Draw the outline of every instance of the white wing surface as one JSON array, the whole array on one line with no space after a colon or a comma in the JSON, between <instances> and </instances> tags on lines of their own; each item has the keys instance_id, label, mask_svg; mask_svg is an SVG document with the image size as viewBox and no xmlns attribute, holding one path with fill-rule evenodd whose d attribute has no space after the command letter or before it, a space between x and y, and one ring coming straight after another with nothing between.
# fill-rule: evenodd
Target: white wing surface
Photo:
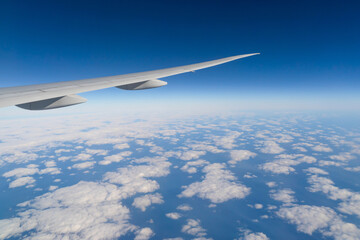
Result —
<instances>
[{"instance_id":1,"label":"white wing surface","mask_svg":"<svg viewBox=\"0 0 360 240\"><path fill-rule=\"evenodd\" d=\"M113 87L117 87L122 89L131 90L147 89L166 85L167 83L157 79L193 71L214 66L235 60L259 54L260 53L254 53L252 54L247 54L234 56L206 62L183 66L151 71L114 76L61 82L14 87L0 88L0 107L12 106L15 105L22 108L30 110L41 110L50 109L68 106L85 102L86 99L76 95L79 93L102 89Z\"/></svg>"}]
</instances>

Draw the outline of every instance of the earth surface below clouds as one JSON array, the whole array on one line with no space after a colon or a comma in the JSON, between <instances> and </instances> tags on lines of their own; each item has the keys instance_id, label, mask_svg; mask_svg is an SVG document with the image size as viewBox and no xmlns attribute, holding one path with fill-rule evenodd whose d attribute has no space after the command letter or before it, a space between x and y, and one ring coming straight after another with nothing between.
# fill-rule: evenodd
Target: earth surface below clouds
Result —
<instances>
[{"instance_id":1,"label":"earth surface below clouds","mask_svg":"<svg viewBox=\"0 0 360 240\"><path fill-rule=\"evenodd\" d=\"M315 117L309 114L286 114L188 115L184 116L154 115L130 115L119 117L114 114L81 114L75 115L21 119L1 120L0 131L0 239L218 239L244 239L249 240L284 239L360 239L360 128L358 122L348 117Z\"/></svg>"}]
</instances>

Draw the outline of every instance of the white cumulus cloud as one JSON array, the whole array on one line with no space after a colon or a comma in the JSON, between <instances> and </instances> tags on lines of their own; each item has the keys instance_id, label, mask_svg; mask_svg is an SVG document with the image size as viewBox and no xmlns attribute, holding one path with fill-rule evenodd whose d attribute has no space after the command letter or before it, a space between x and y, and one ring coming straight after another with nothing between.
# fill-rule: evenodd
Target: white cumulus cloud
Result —
<instances>
[{"instance_id":1,"label":"white cumulus cloud","mask_svg":"<svg viewBox=\"0 0 360 240\"><path fill-rule=\"evenodd\" d=\"M32 177L23 177L19 178L11 182L10 181L9 188L14 188L24 186L26 185L31 186L35 181L36 180Z\"/></svg>"},{"instance_id":2,"label":"white cumulus cloud","mask_svg":"<svg viewBox=\"0 0 360 240\"><path fill-rule=\"evenodd\" d=\"M260 169L271 172L277 174L287 174L287 175L293 172L295 172L295 168L292 166L296 166L302 163L308 163L308 164L316 162L316 158L311 156L306 156L302 154L282 154L277 156L276 155L276 160L269 162L260 165Z\"/></svg>"},{"instance_id":3,"label":"white cumulus cloud","mask_svg":"<svg viewBox=\"0 0 360 240\"><path fill-rule=\"evenodd\" d=\"M86 161L88 162L84 162L76 164L75 164L71 167L74 168L81 170L82 169L91 168L95 165L95 161Z\"/></svg>"},{"instance_id":4,"label":"white cumulus cloud","mask_svg":"<svg viewBox=\"0 0 360 240\"><path fill-rule=\"evenodd\" d=\"M192 209L192 207L191 206L186 204L181 204L183 205L179 205L177 208L178 210L185 211L191 211Z\"/></svg>"},{"instance_id":5,"label":"white cumulus cloud","mask_svg":"<svg viewBox=\"0 0 360 240\"><path fill-rule=\"evenodd\" d=\"M115 162L119 162L125 158L126 157L131 155L133 153L129 151L125 151L118 153L118 154L107 156L101 161L98 163L101 165L108 165Z\"/></svg>"},{"instance_id":6,"label":"white cumulus cloud","mask_svg":"<svg viewBox=\"0 0 360 240\"><path fill-rule=\"evenodd\" d=\"M236 163L241 161L251 159L249 158L254 158L257 154L247 150L232 150L230 153L231 160L228 162L231 164L236 164Z\"/></svg>"},{"instance_id":7,"label":"white cumulus cloud","mask_svg":"<svg viewBox=\"0 0 360 240\"><path fill-rule=\"evenodd\" d=\"M196 182L186 186L184 191L178 197L192 197L196 195L204 199L208 199L214 203L221 203L235 198L240 199L244 198L250 193L250 189L244 185L236 181L236 178L229 170L225 170L225 164L215 163L204 167L203 171L206 175L204 180L200 182Z\"/></svg>"},{"instance_id":8,"label":"white cumulus cloud","mask_svg":"<svg viewBox=\"0 0 360 240\"><path fill-rule=\"evenodd\" d=\"M152 204L160 204L164 203L161 194L157 193L155 194L150 194L135 198L132 205L144 211L146 210L146 208Z\"/></svg>"},{"instance_id":9,"label":"white cumulus cloud","mask_svg":"<svg viewBox=\"0 0 360 240\"><path fill-rule=\"evenodd\" d=\"M3 177L9 178L10 177L14 177L19 178L25 176L33 175L39 172L40 171L36 168L17 168L3 174Z\"/></svg>"},{"instance_id":10,"label":"white cumulus cloud","mask_svg":"<svg viewBox=\"0 0 360 240\"><path fill-rule=\"evenodd\" d=\"M0 231L0 238L6 238L11 237L23 232L31 231L29 239L36 239L42 238L51 239L63 238L74 239L111 239L120 237L130 231L134 231L137 228L129 223L129 210L121 204L122 195L120 190L117 186L108 183L81 182L69 187L61 188L38 197L33 200L20 204L21 206L30 208L19 213L17 217L3 220L0 220L0 229L6 229L6 231Z\"/></svg>"},{"instance_id":11,"label":"white cumulus cloud","mask_svg":"<svg viewBox=\"0 0 360 240\"><path fill-rule=\"evenodd\" d=\"M182 168L181 166L181 170L190 174L196 173L197 172L197 168L195 167L204 166L202 165L206 165L210 162L204 160L198 159L200 160L186 162L186 163Z\"/></svg>"},{"instance_id":12,"label":"white cumulus cloud","mask_svg":"<svg viewBox=\"0 0 360 240\"><path fill-rule=\"evenodd\" d=\"M308 178L308 183L311 185L308 189L312 192L323 192L329 199L336 200L341 200L338 209L342 212L348 214L354 214L360 217L360 193L354 192L347 189L342 189L334 185L334 182L329 179L330 178L322 177L317 175L313 175Z\"/></svg>"},{"instance_id":13,"label":"white cumulus cloud","mask_svg":"<svg viewBox=\"0 0 360 240\"><path fill-rule=\"evenodd\" d=\"M151 237L155 235L153 232L150 228L146 227L141 229L136 232L136 235L134 240L147 240L151 238Z\"/></svg>"},{"instance_id":14,"label":"white cumulus cloud","mask_svg":"<svg viewBox=\"0 0 360 240\"><path fill-rule=\"evenodd\" d=\"M192 235L196 237L205 237L207 234L205 229L201 227L200 222L200 220L194 219L188 219L186 225L183 226L181 231L190 235Z\"/></svg>"},{"instance_id":15,"label":"white cumulus cloud","mask_svg":"<svg viewBox=\"0 0 360 240\"><path fill-rule=\"evenodd\" d=\"M329 147L324 145L317 145L311 148L314 149L312 150L319 152L330 152L334 151Z\"/></svg>"},{"instance_id":16,"label":"white cumulus cloud","mask_svg":"<svg viewBox=\"0 0 360 240\"><path fill-rule=\"evenodd\" d=\"M328 237L332 237L336 240L353 239L351 240L360 239L360 230L355 225L351 223L347 223L343 222L339 216L331 208L325 207L314 206L304 205L296 205L289 207L282 207L277 213L278 216L284 219L297 226L297 231L303 232L307 234L312 235L313 232L318 231L324 235Z\"/></svg>"},{"instance_id":17,"label":"white cumulus cloud","mask_svg":"<svg viewBox=\"0 0 360 240\"><path fill-rule=\"evenodd\" d=\"M327 172L322 169L314 167L310 167L310 168L303 170L306 172L312 174L327 175L328 175L328 172Z\"/></svg>"},{"instance_id":18,"label":"white cumulus cloud","mask_svg":"<svg viewBox=\"0 0 360 240\"><path fill-rule=\"evenodd\" d=\"M262 144L264 145L263 148L260 149L261 152L269 154L278 154L284 151L286 149L281 148L275 141L266 141Z\"/></svg>"},{"instance_id":19,"label":"white cumulus cloud","mask_svg":"<svg viewBox=\"0 0 360 240\"><path fill-rule=\"evenodd\" d=\"M178 219L181 217L181 214L174 212L170 212L172 213L167 213L166 216L167 217L171 219L177 220Z\"/></svg>"},{"instance_id":20,"label":"white cumulus cloud","mask_svg":"<svg viewBox=\"0 0 360 240\"><path fill-rule=\"evenodd\" d=\"M296 193L290 189L282 189L277 191L272 190L270 196L275 200L280 201L286 204L292 203L296 201L293 195Z\"/></svg>"},{"instance_id":21,"label":"white cumulus cloud","mask_svg":"<svg viewBox=\"0 0 360 240\"><path fill-rule=\"evenodd\" d=\"M240 230L242 236L237 240L269 240L269 238L264 233L260 232L253 232L249 230Z\"/></svg>"}]
</instances>

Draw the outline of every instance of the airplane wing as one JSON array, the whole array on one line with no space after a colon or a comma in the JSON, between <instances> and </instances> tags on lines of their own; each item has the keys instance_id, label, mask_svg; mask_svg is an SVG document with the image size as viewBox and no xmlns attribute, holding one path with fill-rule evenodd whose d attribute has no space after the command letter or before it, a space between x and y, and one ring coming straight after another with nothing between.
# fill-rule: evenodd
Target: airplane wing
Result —
<instances>
[{"instance_id":1,"label":"airplane wing","mask_svg":"<svg viewBox=\"0 0 360 240\"><path fill-rule=\"evenodd\" d=\"M158 70L114 76L89 79L58 82L54 83L40 84L24 86L0 88L0 107L12 106L15 105L22 108L30 110L42 110L51 109L69 106L86 102L86 99L75 94L96 90L114 87L127 90L136 90L153 88L166 85L167 83L157 79L188 72L189 72L214 66L235 60L259 54L260 53L254 53L252 54L247 54L234 56L211 61L177 67L169 68Z\"/></svg>"}]
</instances>

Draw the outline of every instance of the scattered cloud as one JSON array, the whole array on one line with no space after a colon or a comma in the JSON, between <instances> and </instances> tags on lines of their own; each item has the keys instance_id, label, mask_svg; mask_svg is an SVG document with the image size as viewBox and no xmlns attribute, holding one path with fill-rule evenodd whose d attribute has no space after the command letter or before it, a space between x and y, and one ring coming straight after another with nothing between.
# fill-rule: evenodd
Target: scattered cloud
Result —
<instances>
[{"instance_id":1,"label":"scattered cloud","mask_svg":"<svg viewBox=\"0 0 360 240\"><path fill-rule=\"evenodd\" d=\"M151 205L152 204L160 204L164 203L162 196L158 193L154 194L152 194L144 195L140 197L135 198L132 205L137 208L141 209L141 211L145 211L147 207Z\"/></svg>"},{"instance_id":2,"label":"scattered cloud","mask_svg":"<svg viewBox=\"0 0 360 240\"><path fill-rule=\"evenodd\" d=\"M103 149L92 149L89 148L85 149L85 152L92 155L98 155L103 156L108 154L108 151Z\"/></svg>"},{"instance_id":3,"label":"scattered cloud","mask_svg":"<svg viewBox=\"0 0 360 240\"><path fill-rule=\"evenodd\" d=\"M170 212L172 213L167 213L166 216L167 217L171 219L177 220L178 219L181 217L181 214L174 212Z\"/></svg>"},{"instance_id":4,"label":"scattered cloud","mask_svg":"<svg viewBox=\"0 0 360 240\"><path fill-rule=\"evenodd\" d=\"M11 182L10 181L9 188L14 188L23 186L28 185L26 186L31 187L32 185L35 181L36 180L32 177L21 177L17 179Z\"/></svg>"},{"instance_id":5,"label":"scattered cloud","mask_svg":"<svg viewBox=\"0 0 360 240\"><path fill-rule=\"evenodd\" d=\"M249 173L247 173L242 177L249 179L254 178L258 177L257 176L248 172Z\"/></svg>"},{"instance_id":6,"label":"scattered cloud","mask_svg":"<svg viewBox=\"0 0 360 240\"><path fill-rule=\"evenodd\" d=\"M244 230L240 229L240 232L242 236L237 240L269 240L269 238L263 233L259 232L255 232L255 233L249 230Z\"/></svg>"},{"instance_id":7,"label":"scattered cloud","mask_svg":"<svg viewBox=\"0 0 360 240\"><path fill-rule=\"evenodd\" d=\"M14 149L16 147L12 146L13 147L13 150L8 150L8 154L6 151L2 154L0 154L1 157L0 162L0 166L10 163L26 163L30 161L33 161L39 158L38 154L29 152L25 150L21 151L17 150Z\"/></svg>"},{"instance_id":8,"label":"scattered cloud","mask_svg":"<svg viewBox=\"0 0 360 240\"><path fill-rule=\"evenodd\" d=\"M341 153L337 155L333 155L329 156L330 159L335 160L341 161L345 162L351 160L355 158L352 154L351 156L351 153L347 153L343 152L344 153Z\"/></svg>"},{"instance_id":9,"label":"scattered cloud","mask_svg":"<svg viewBox=\"0 0 360 240\"><path fill-rule=\"evenodd\" d=\"M160 117L155 121L114 121L95 119L79 124L71 117L72 124L58 124L63 120L51 123L38 124L42 127L26 130L20 128L17 135L5 129L1 141L0 165L13 164L16 168L3 173L3 177L8 178L11 187L32 187L37 177L42 178L41 174L58 174L62 171L55 161L66 161L58 165L73 164L73 168L84 169L98 166L95 161L100 165L125 166L106 173L99 182L82 182L66 188L58 188L53 180L41 188L50 192L19 205L13 218L0 220L0 238L26 236L30 239L47 238L53 239L60 238L82 239L101 238L118 238L130 233L132 238L147 239L154 236L153 230L145 226L138 227L130 223L130 212L121 201L132 196L137 198L125 201L144 211L152 204L159 204L164 201L159 193L153 193L161 187L155 178L167 176L170 172L169 168L171 164L166 157L172 157L186 161L176 165L187 173L204 172L203 178L187 185L179 196L184 198L196 196L210 201L209 207L214 207L216 203L222 203L231 199L242 199L250 193L250 188L240 183L237 177L252 178L260 176L254 168L235 174L225 167L247 159L254 158L256 154L246 150L235 150L254 143L262 153L273 154L281 154L260 165L260 169L273 173L289 174L295 171L297 165L303 164L308 175L309 189L313 192L322 192L330 199L337 201L338 209L343 215L332 214L330 208L317 206L297 205L293 191L289 189L270 190L270 197L283 203L277 212L278 216L296 225L300 231L310 234L318 232L329 238L348 239L359 237L358 229L355 225L343 222L341 216L352 214L359 216L359 194L348 189L342 189L335 186L321 166L346 166L347 171L360 171L358 167L350 167L346 164L356 156L356 149L347 153L331 153L337 155L313 154L326 160L318 161L318 167L305 166L317 162L314 157L304 155L308 149L314 148L326 153L328 146L320 143L322 138L330 141L332 147L346 145L345 138L332 137L333 142L325 135L326 131L333 134L330 129L320 132L314 132L310 138L305 130L297 132L300 128L294 119L294 126L283 124L282 120L271 121L255 119L240 121L221 121L215 124L206 122L201 124L193 125L176 120L170 125ZM183 232L195 238L206 238L206 231L201 227L200 220L188 219L183 227ZM151 152L149 156L163 156L145 158L129 157L133 153L127 150L135 141L142 146L143 153ZM209 153L215 154L217 158L224 155L230 153L231 159L227 164L210 163L213 159L211 154L207 161L200 159ZM188 205L180 205L176 211L167 213L167 217L174 219L187 215L183 212L193 209ZM264 233L248 231L239 239L269 239ZM165 153L164 147L156 146L157 139L166 140L171 149ZM198 134L203 129L205 134L183 143L184 137L188 137L187 133ZM319 216L318 222L313 223L304 215ZM282 154L286 148L302 154ZM301 145L291 143L294 139L308 142ZM278 185L274 181L266 184L273 189ZM263 209L262 203L252 205L257 209ZM298 221L294 220L298 211L304 211L303 215L299 214ZM30 160L37 164L24 167ZM96 149L107 143L106 150ZM230 126L241 131L228 130ZM281 180L276 180L281 185L286 183ZM279 207L267 205L272 210ZM66 183L65 178L61 174L61 179ZM118 152L122 152L107 156L113 152ZM194 175L192 179L197 179L198 175ZM91 130L91 125L97 127ZM114 164L123 161L127 163ZM295 210L294 206L302 209ZM263 128L268 130L257 131Z\"/></svg>"},{"instance_id":10,"label":"scattered cloud","mask_svg":"<svg viewBox=\"0 0 360 240\"><path fill-rule=\"evenodd\" d=\"M237 146L236 145L235 143L236 139L243 133L236 131L230 131L225 135L227 136L211 136L211 139L214 141L215 145L221 147L225 149L232 149Z\"/></svg>"},{"instance_id":11,"label":"scattered cloud","mask_svg":"<svg viewBox=\"0 0 360 240\"><path fill-rule=\"evenodd\" d=\"M307 149L303 147L297 146L293 147L294 150L297 150L301 152L307 152Z\"/></svg>"},{"instance_id":12,"label":"scattered cloud","mask_svg":"<svg viewBox=\"0 0 360 240\"><path fill-rule=\"evenodd\" d=\"M165 176L169 174L169 166L172 164L167 161L167 158L161 157L157 157L151 158L148 157L135 160L136 163L149 163L146 165L137 165L135 166L131 165L127 167L118 169L117 172L109 172L104 175L104 180L113 183L122 185L121 187L124 198L135 195L137 193L146 193L153 192L159 188L159 184L154 180L147 178L157 177L161 177Z\"/></svg>"},{"instance_id":13,"label":"scattered cloud","mask_svg":"<svg viewBox=\"0 0 360 240\"><path fill-rule=\"evenodd\" d=\"M20 177L32 175L39 173L39 172L38 168L17 168L3 174L3 177L9 178L12 177L20 178Z\"/></svg>"},{"instance_id":14,"label":"scattered cloud","mask_svg":"<svg viewBox=\"0 0 360 240\"><path fill-rule=\"evenodd\" d=\"M283 204L288 204L292 203L296 201L293 195L296 193L290 189L281 189L276 191L272 190L270 195L272 199L285 203Z\"/></svg>"},{"instance_id":15,"label":"scattered cloud","mask_svg":"<svg viewBox=\"0 0 360 240\"><path fill-rule=\"evenodd\" d=\"M272 181L271 182L267 182L266 185L271 188L278 186L277 185L277 183Z\"/></svg>"},{"instance_id":16,"label":"scattered cloud","mask_svg":"<svg viewBox=\"0 0 360 240\"><path fill-rule=\"evenodd\" d=\"M314 167L310 167L310 168L303 170L306 172L310 174L315 174L324 175L328 175L328 172L327 172L322 169Z\"/></svg>"},{"instance_id":17,"label":"scattered cloud","mask_svg":"<svg viewBox=\"0 0 360 240\"><path fill-rule=\"evenodd\" d=\"M84 182L79 183L69 187L61 188L38 197L33 200L20 204L19 207L26 207L29 209L18 213L16 217L4 220L0 220L0 229L6 231L0 231L0 238L7 238L19 235L20 233L29 232L29 239L55 239L59 238L78 239L111 239L120 237L130 231L134 231L138 228L132 225L128 222L129 218L129 210L121 204L122 195L120 188L112 184L106 183Z\"/></svg>"},{"instance_id":18,"label":"scattered cloud","mask_svg":"<svg viewBox=\"0 0 360 240\"><path fill-rule=\"evenodd\" d=\"M309 191L314 192L323 192L329 199L336 200L341 200L338 209L340 211L347 214L354 214L360 217L360 193L354 192L347 189L342 189L334 185L334 182L329 179L330 178L322 177L317 175L313 175L308 178L308 183L310 184Z\"/></svg>"},{"instance_id":19,"label":"scattered cloud","mask_svg":"<svg viewBox=\"0 0 360 240\"><path fill-rule=\"evenodd\" d=\"M101 165L108 165L112 163L120 162L122 160L126 157L130 156L133 153L129 151L124 151L117 154L108 156L107 156L101 161L98 163Z\"/></svg>"},{"instance_id":20,"label":"scattered cloud","mask_svg":"<svg viewBox=\"0 0 360 240\"><path fill-rule=\"evenodd\" d=\"M205 229L201 227L200 222L200 220L192 219L188 219L186 225L183 226L181 231L184 233L195 236L196 237L205 237L207 234Z\"/></svg>"},{"instance_id":21,"label":"scattered cloud","mask_svg":"<svg viewBox=\"0 0 360 240\"><path fill-rule=\"evenodd\" d=\"M332 161L320 160L319 162L319 166L340 166L344 165L343 163L339 162Z\"/></svg>"},{"instance_id":22,"label":"scattered cloud","mask_svg":"<svg viewBox=\"0 0 360 240\"><path fill-rule=\"evenodd\" d=\"M291 173L291 172L295 172L295 168L293 167L302 163L308 163L308 164L316 162L316 158L312 156L306 156L302 154L281 154L276 157L277 159L271 162L268 162L264 164L260 165L260 169L271 172L277 174L285 174L287 175Z\"/></svg>"},{"instance_id":23,"label":"scattered cloud","mask_svg":"<svg viewBox=\"0 0 360 240\"><path fill-rule=\"evenodd\" d=\"M190 174L196 173L197 172L197 168L195 167L203 166L209 164L209 162L204 160L195 160L197 161L192 161L186 162L186 163L182 168L181 166L181 170Z\"/></svg>"},{"instance_id":24,"label":"scattered cloud","mask_svg":"<svg viewBox=\"0 0 360 240\"><path fill-rule=\"evenodd\" d=\"M93 161L86 161L88 162L84 162L76 164L73 165L72 168L76 168L76 169L80 170L88 168L92 168L95 164L97 162Z\"/></svg>"},{"instance_id":25,"label":"scattered cloud","mask_svg":"<svg viewBox=\"0 0 360 240\"><path fill-rule=\"evenodd\" d=\"M54 161L47 161L44 163L47 168L54 167L56 167L56 162Z\"/></svg>"},{"instance_id":26,"label":"scattered cloud","mask_svg":"<svg viewBox=\"0 0 360 240\"><path fill-rule=\"evenodd\" d=\"M234 198L241 199L246 197L250 192L250 188L247 187L236 181L236 177L228 170L225 170L225 164L215 163L204 167L203 171L206 175L204 180L200 182L196 182L186 186L184 191L178 197L192 197L196 195L204 199L208 199L214 203L221 203L229 200Z\"/></svg>"},{"instance_id":27,"label":"scattered cloud","mask_svg":"<svg viewBox=\"0 0 360 240\"><path fill-rule=\"evenodd\" d=\"M356 166L358 167L348 167L344 168L345 170L353 172L360 172L360 166Z\"/></svg>"},{"instance_id":28,"label":"scattered cloud","mask_svg":"<svg viewBox=\"0 0 360 240\"><path fill-rule=\"evenodd\" d=\"M192 209L192 207L191 206L186 204L181 204L183 205L179 205L177 208L178 210L185 211L191 211Z\"/></svg>"},{"instance_id":29,"label":"scattered cloud","mask_svg":"<svg viewBox=\"0 0 360 240\"><path fill-rule=\"evenodd\" d=\"M136 230L136 235L134 240L147 240L154 236L155 235L151 229L147 227L145 228L143 228L137 231Z\"/></svg>"},{"instance_id":30,"label":"scattered cloud","mask_svg":"<svg viewBox=\"0 0 360 240\"><path fill-rule=\"evenodd\" d=\"M319 152L332 152L333 150L329 147L325 145L317 145L313 147L312 146L312 150Z\"/></svg>"},{"instance_id":31,"label":"scattered cloud","mask_svg":"<svg viewBox=\"0 0 360 240\"><path fill-rule=\"evenodd\" d=\"M205 142L207 143L201 142L197 142L195 143L190 143L186 145L191 148L193 149L191 150L204 151L205 151L213 153L221 153L226 151L220 149L215 146L211 145L211 143Z\"/></svg>"},{"instance_id":32,"label":"scattered cloud","mask_svg":"<svg viewBox=\"0 0 360 240\"><path fill-rule=\"evenodd\" d=\"M79 154L72 159L72 161L87 161L92 159L93 157L93 155L86 153L81 153Z\"/></svg>"},{"instance_id":33,"label":"scattered cloud","mask_svg":"<svg viewBox=\"0 0 360 240\"><path fill-rule=\"evenodd\" d=\"M59 187L57 186L50 186L49 189L49 191L52 191L57 189Z\"/></svg>"},{"instance_id":34,"label":"scattered cloud","mask_svg":"<svg viewBox=\"0 0 360 240\"><path fill-rule=\"evenodd\" d=\"M336 240L351 239L359 239L360 234L360 230L355 225L351 223L347 223L343 222L339 216L331 208L325 207L314 206L304 205L296 205L289 207L281 207L277 214L280 217L284 219L297 226L297 230L304 233L311 235L313 232L318 231L327 237L332 237Z\"/></svg>"},{"instance_id":35,"label":"scattered cloud","mask_svg":"<svg viewBox=\"0 0 360 240\"><path fill-rule=\"evenodd\" d=\"M274 141L265 141L263 144L263 148L262 148L259 150L263 153L270 154L278 154L286 150L282 148Z\"/></svg>"},{"instance_id":36,"label":"scattered cloud","mask_svg":"<svg viewBox=\"0 0 360 240\"><path fill-rule=\"evenodd\" d=\"M232 164L236 164L236 163L241 161L251 159L249 158L254 158L257 154L247 150L233 150L231 151L230 152L231 161L230 159L229 163Z\"/></svg>"},{"instance_id":37,"label":"scattered cloud","mask_svg":"<svg viewBox=\"0 0 360 240\"><path fill-rule=\"evenodd\" d=\"M179 157L181 160L189 161L190 160L197 159L202 156L206 154L206 151L199 151L189 150L191 151L186 151L182 153L181 154Z\"/></svg>"},{"instance_id":38,"label":"scattered cloud","mask_svg":"<svg viewBox=\"0 0 360 240\"><path fill-rule=\"evenodd\" d=\"M121 150L124 149L130 148L129 144L127 143L122 143L120 144L116 144L112 147L115 149Z\"/></svg>"},{"instance_id":39,"label":"scattered cloud","mask_svg":"<svg viewBox=\"0 0 360 240\"><path fill-rule=\"evenodd\" d=\"M49 174L53 175L60 174L61 172L59 168L53 167L47 167L49 168L41 169L39 173L40 174Z\"/></svg>"},{"instance_id":40,"label":"scattered cloud","mask_svg":"<svg viewBox=\"0 0 360 240\"><path fill-rule=\"evenodd\" d=\"M296 161L292 160L287 160L281 159L283 160L278 160L271 162L266 163L260 166L260 169L277 174L290 174L291 172L295 172L295 169L290 165L297 165Z\"/></svg>"}]
</instances>

